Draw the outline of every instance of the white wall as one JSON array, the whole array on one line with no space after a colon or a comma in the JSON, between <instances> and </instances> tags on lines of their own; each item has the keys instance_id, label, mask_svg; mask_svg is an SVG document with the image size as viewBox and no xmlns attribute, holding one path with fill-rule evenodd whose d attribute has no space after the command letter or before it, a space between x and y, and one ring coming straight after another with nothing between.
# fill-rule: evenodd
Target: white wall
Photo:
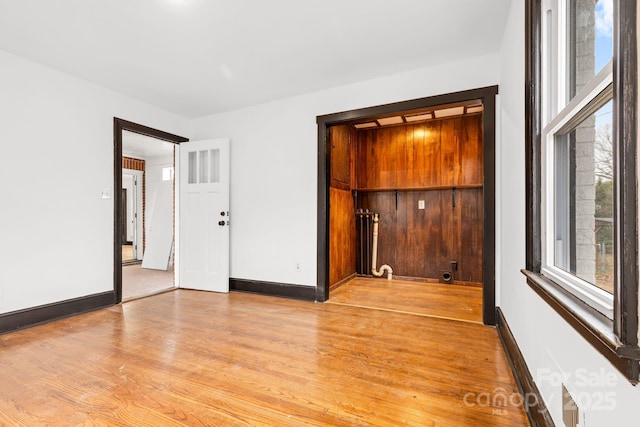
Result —
<instances>
[{"instance_id":1,"label":"white wall","mask_svg":"<svg viewBox=\"0 0 640 427\"><path fill-rule=\"evenodd\" d=\"M193 139L227 136L231 138L231 210L230 215L231 277L316 286L317 218L317 136L316 116L360 108L498 84L498 55L488 55L459 62L368 81L231 112L214 115L194 121L192 132ZM296 272L296 263L301 265L301 272Z\"/></svg>"},{"instance_id":2,"label":"white wall","mask_svg":"<svg viewBox=\"0 0 640 427\"><path fill-rule=\"evenodd\" d=\"M188 123L186 119L4 52L0 51L0 136L3 160L0 169L0 184L2 199L0 214L0 313L8 312L106 291L113 290L113 198L101 199L101 192L106 189L113 194L113 117L117 117L188 137Z\"/></svg>"},{"instance_id":3,"label":"white wall","mask_svg":"<svg viewBox=\"0 0 640 427\"><path fill-rule=\"evenodd\" d=\"M511 10L501 51L500 78L500 142L498 146L498 208L497 257L500 261L497 273L497 279L502 309L556 425L563 425L560 377L568 377L564 381L573 397L584 402L580 408L585 410L586 427L638 425L640 394L640 388L634 387L601 355L589 344L533 291L529 287L519 271L525 264L525 183L524 160L524 2L512 2Z\"/></svg>"}]
</instances>

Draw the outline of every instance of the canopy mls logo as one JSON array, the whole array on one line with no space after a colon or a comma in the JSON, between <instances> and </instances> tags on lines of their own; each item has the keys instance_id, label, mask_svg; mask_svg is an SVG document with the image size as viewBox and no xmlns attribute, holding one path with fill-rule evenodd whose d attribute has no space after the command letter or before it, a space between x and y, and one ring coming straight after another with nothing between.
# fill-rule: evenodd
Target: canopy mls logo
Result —
<instances>
[{"instance_id":1,"label":"canopy mls logo","mask_svg":"<svg viewBox=\"0 0 640 427\"><path fill-rule=\"evenodd\" d=\"M616 407L616 393L612 390L617 384L618 378L615 373L601 369L597 371L591 371L585 368L581 368L571 373L562 373L545 369L538 369L536 382L540 387L541 391L557 390L558 394L551 393L543 396L545 402L541 402L539 394L533 393L520 394L517 390L511 391L499 387L487 392L468 392L462 398L465 407L479 407L492 408L492 415L508 415L510 408L524 408L527 412L532 409L539 411L547 406L541 404L553 402L560 395L560 391L568 384L573 391L571 395L576 406L582 411L613 411Z\"/></svg>"},{"instance_id":2,"label":"canopy mls logo","mask_svg":"<svg viewBox=\"0 0 640 427\"><path fill-rule=\"evenodd\" d=\"M549 369L538 369L536 383L540 386L541 390L565 390L570 394L575 405L582 411L613 411L616 407L616 393L614 390L618 382L618 378L614 372L607 372L603 367L597 371L591 371L585 368L576 369L573 373L565 372L554 372ZM545 400L552 401L556 397L552 393L545 397Z\"/></svg>"},{"instance_id":3,"label":"canopy mls logo","mask_svg":"<svg viewBox=\"0 0 640 427\"><path fill-rule=\"evenodd\" d=\"M471 392L466 393L463 397L463 404L467 407L479 407L492 408L492 414L501 416L508 415L508 408L524 408L526 412L531 408L538 407L540 402L537 395L529 393L522 395L516 391L508 391L501 386L489 392L483 392L479 393Z\"/></svg>"}]
</instances>

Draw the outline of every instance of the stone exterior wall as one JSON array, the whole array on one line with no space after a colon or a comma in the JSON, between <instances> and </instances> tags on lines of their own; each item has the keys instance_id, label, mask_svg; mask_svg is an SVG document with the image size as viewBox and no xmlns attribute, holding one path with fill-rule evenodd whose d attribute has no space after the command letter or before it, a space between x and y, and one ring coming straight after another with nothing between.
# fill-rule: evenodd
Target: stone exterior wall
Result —
<instances>
[{"instance_id":1,"label":"stone exterior wall","mask_svg":"<svg viewBox=\"0 0 640 427\"><path fill-rule=\"evenodd\" d=\"M573 219L575 223L575 274L585 280L595 284L596 251L595 230L595 150L596 128L595 117L591 116L575 129L575 214ZM594 76L595 66L595 0L575 0L576 6L575 83L575 94Z\"/></svg>"}]
</instances>

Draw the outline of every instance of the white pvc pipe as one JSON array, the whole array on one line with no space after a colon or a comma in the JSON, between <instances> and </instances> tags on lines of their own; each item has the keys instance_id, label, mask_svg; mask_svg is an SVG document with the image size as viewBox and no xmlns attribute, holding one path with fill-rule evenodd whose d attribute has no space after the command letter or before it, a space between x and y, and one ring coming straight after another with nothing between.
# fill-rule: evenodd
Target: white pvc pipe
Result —
<instances>
[{"instance_id":1,"label":"white pvc pipe","mask_svg":"<svg viewBox=\"0 0 640 427\"><path fill-rule=\"evenodd\" d=\"M376 213L373 217L373 232L372 255L372 270L372 274L376 277L382 277L386 270L388 274L387 277L388 281L392 279L392 268L388 265L381 265L379 272L376 267L377 261L377 252L378 230L378 214Z\"/></svg>"}]
</instances>

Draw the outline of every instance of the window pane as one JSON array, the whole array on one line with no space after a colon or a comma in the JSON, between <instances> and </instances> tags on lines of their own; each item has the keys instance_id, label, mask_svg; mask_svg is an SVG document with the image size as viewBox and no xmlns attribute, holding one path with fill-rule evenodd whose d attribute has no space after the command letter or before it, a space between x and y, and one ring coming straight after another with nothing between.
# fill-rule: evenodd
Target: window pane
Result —
<instances>
[{"instance_id":1,"label":"window pane","mask_svg":"<svg viewBox=\"0 0 640 427\"><path fill-rule=\"evenodd\" d=\"M203 150L199 152L199 183L208 183L208 150Z\"/></svg>"},{"instance_id":2,"label":"window pane","mask_svg":"<svg viewBox=\"0 0 640 427\"><path fill-rule=\"evenodd\" d=\"M567 133L556 135L554 152L555 226L555 265L560 268L611 293L613 292L613 270L614 266L613 253L613 166L612 143L612 102L610 101Z\"/></svg>"},{"instance_id":3,"label":"window pane","mask_svg":"<svg viewBox=\"0 0 640 427\"><path fill-rule=\"evenodd\" d=\"M214 149L210 151L210 167L211 165L210 182L213 183L219 183L220 173L220 149Z\"/></svg>"},{"instance_id":4,"label":"window pane","mask_svg":"<svg viewBox=\"0 0 640 427\"><path fill-rule=\"evenodd\" d=\"M163 167L162 170L162 180L165 181L170 181L174 179L174 168L172 167Z\"/></svg>"},{"instance_id":5,"label":"window pane","mask_svg":"<svg viewBox=\"0 0 640 427\"><path fill-rule=\"evenodd\" d=\"M197 183L197 152L193 151L192 151L188 153L188 183L191 184Z\"/></svg>"},{"instance_id":6,"label":"window pane","mask_svg":"<svg viewBox=\"0 0 640 427\"><path fill-rule=\"evenodd\" d=\"M570 0L569 19L570 23L569 28L567 52L568 52L568 81L569 99L573 98L586 83L601 70L612 59L613 0Z\"/></svg>"}]
</instances>

